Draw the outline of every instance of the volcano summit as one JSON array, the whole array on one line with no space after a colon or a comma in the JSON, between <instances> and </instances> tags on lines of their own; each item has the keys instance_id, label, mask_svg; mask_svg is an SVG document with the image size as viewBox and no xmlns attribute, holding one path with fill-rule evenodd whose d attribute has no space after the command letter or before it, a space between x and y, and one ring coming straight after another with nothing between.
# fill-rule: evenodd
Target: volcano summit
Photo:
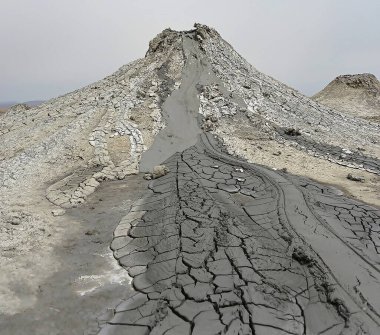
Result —
<instances>
[{"instance_id":1,"label":"volcano summit","mask_svg":"<svg viewBox=\"0 0 380 335\"><path fill-rule=\"evenodd\" d=\"M29 334L195 334L249 334L253 335L282 334L380 334L380 214L379 207L380 145L380 125L325 107L252 67L212 28L196 23L193 30L180 32L166 29L151 41L145 57L120 68L116 73L94 84L25 111L12 110L0 116L1 158L1 229L2 265L0 312L6 334L22 334L26 328ZM165 165L164 176L146 181L142 176L158 165ZM347 173L360 175L362 183L346 179ZM114 258L108 257L110 247Z\"/></svg>"}]
</instances>

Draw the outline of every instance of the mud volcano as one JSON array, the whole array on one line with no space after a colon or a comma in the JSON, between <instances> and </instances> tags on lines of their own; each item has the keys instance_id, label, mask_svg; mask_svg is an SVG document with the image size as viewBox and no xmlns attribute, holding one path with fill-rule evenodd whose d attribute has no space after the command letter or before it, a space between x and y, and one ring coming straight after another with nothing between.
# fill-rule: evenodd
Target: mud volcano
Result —
<instances>
[{"instance_id":1,"label":"mud volcano","mask_svg":"<svg viewBox=\"0 0 380 335\"><path fill-rule=\"evenodd\" d=\"M99 248L105 252L111 247L114 259L107 260L121 269L126 279L105 296L103 283L81 295L61 296L61 304L68 298L79 303L65 313L49 315L49 320L30 321L33 307L2 317L8 334L22 333L22 327L29 329L29 334L45 333L118 335L239 334L243 335L296 334L305 335L380 334L380 209L354 199L338 189L306 177L293 174L287 170L263 165L253 153L257 150L279 162L288 153L294 166L309 161L366 176L357 181L347 180L350 185L368 185L370 179L376 185L380 171L380 125L346 115L323 106L257 70L249 64L212 28L197 23L193 30L177 32L168 28L151 41L145 57L123 67L114 74L94 84L24 112L10 111L1 117L2 160L0 164L2 179L0 208L5 225L15 220L29 229L36 218L48 226L58 221L63 232L74 222L86 219L87 226L103 227ZM159 164L164 164L169 172L159 178L146 181L142 176ZM26 255L34 247L21 234L11 247L18 249L23 240ZM102 292L102 302L85 303ZM81 237L73 238L86 251L86 243ZM33 243L42 246L45 240L37 235ZM43 315L49 308L40 303L38 311ZM109 228L95 220L100 215ZM90 255L100 253L94 246ZM91 257L82 262L91 263ZM65 271L64 258L61 271Z\"/></svg>"},{"instance_id":2,"label":"mud volcano","mask_svg":"<svg viewBox=\"0 0 380 335\"><path fill-rule=\"evenodd\" d=\"M365 73L364 74L348 75L340 75L327 85L324 89L313 96L313 99L325 105L351 115L364 118L374 122L380 122L380 83L376 77L373 74Z\"/></svg>"}]
</instances>

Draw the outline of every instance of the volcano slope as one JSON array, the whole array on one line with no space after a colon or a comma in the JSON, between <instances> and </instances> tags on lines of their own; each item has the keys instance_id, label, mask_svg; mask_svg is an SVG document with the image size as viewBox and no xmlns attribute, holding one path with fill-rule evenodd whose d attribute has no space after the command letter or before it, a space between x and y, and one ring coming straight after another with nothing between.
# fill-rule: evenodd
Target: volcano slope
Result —
<instances>
[{"instance_id":1,"label":"volcano slope","mask_svg":"<svg viewBox=\"0 0 380 335\"><path fill-rule=\"evenodd\" d=\"M16 249L28 261L29 271L40 270L33 282L35 286L44 281L43 271L31 260L40 255L53 272L54 256L43 251L46 235L34 234L32 243L28 237L35 232L36 219L48 232L57 220L70 230L74 213L80 214L103 185L108 185L108 217L120 217L110 245L114 257L131 280L123 283L125 294L103 306L104 314L87 308L86 316L92 311L94 321L90 328L81 317L84 296L76 296L78 303L66 312L77 315L83 326L55 321L75 318L61 313L50 318L44 332L67 334L378 334L380 329L380 238L380 213L377 208L347 197L339 189L310 180L307 169L301 176L260 164L271 152L255 155L256 150L272 149L278 162L291 152L295 156L294 165L307 161L319 167L322 175L337 170L365 175L365 187L375 193L380 173L380 125L345 115L318 104L292 89L257 71L211 28L196 23L194 30L179 32L167 29L151 41L146 57L122 68L112 76L90 86L23 112L9 112L2 117L2 200L3 239L8 257L14 261ZM25 319L31 312L11 295L16 292L2 277L3 311L13 321L18 314ZM133 193L132 181L139 183L138 200L126 207L117 205L119 191L112 193L116 178L125 184L125 193ZM138 171L148 171L163 162L170 171L163 177L146 182ZM10 279L20 275L17 269L2 261ZM51 249L62 243L58 236L50 244ZM28 332L38 334L38 327L29 325ZM362 193L351 187L350 191L359 198ZM77 242L85 249L85 241L78 236ZM99 286L89 293L95 295L103 288ZM29 310L39 301L29 300ZM62 295L58 304L62 306L66 304Z\"/></svg>"}]
</instances>

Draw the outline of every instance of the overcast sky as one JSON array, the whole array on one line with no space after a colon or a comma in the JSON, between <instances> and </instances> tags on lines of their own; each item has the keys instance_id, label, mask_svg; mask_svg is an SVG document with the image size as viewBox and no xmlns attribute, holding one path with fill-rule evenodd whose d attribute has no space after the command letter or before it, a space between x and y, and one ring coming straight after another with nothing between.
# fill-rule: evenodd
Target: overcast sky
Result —
<instances>
[{"instance_id":1,"label":"overcast sky","mask_svg":"<svg viewBox=\"0 0 380 335\"><path fill-rule=\"evenodd\" d=\"M313 95L339 74L371 72L380 78L380 0L164 0L0 0L0 101L22 101L51 98L79 88L111 74L121 66L137 58L143 57L152 38L166 27L178 30L190 30L194 22L204 23L217 29L222 36L226 40L256 68L297 89L307 95Z\"/></svg>"}]
</instances>

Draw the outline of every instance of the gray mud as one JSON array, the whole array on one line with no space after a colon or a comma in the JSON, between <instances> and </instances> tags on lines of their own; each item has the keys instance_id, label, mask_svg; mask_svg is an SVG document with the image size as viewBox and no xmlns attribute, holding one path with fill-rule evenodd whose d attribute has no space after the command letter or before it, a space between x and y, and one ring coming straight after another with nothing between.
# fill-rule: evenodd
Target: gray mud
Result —
<instances>
[{"instance_id":1,"label":"gray mud","mask_svg":"<svg viewBox=\"0 0 380 335\"><path fill-rule=\"evenodd\" d=\"M54 335L95 334L99 331L99 321L97 317L107 311L107 306L111 308L123 297L130 295L131 291L128 287L129 279L124 270L119 270L116 262L109 247L112 240L112 232L133 203L141 196L146 187L145 181L140 177L132 176L123 181L103 183L96 192L90 196L87 204L80 207L67 210L65 216L59 218L63 225L68 225L67 233L61 247L57 248L54 254L57 263L61 265L61 269L49 277L45 282L40 285L37 301L32 308L26 309L12 316L0 316L0 335ZM80 221L80 230L74 234L70 232L69 225L74 221ZM21 295L23 291L22 287L15 287Z\"/></svg>"},{"instance_id":2,"label":"gray mud","mask_svg":"<svg viewBox=\"0 0 380 335\"><path fill-rule=\"evenodd\" d=\"M240 161L221 153L212 137L203 135L196 145L172 156L165 162L171 173L149 184L149 193L132 207L129 217L116 232L111 246L117 259L133 279L132 286L136 292L114 309L114 314L99 334L345 334L378 334L380 322L379 289L380 278L377 235L380 212L374 208L337 195L333 190L309 181Z\"/></svg>"},{"instance_id":3,"label":"gray mud","mask_svg":"<svg viewBox=\"0 0 380 335\"><path fill-rule=\"evenodd\" d=\"M100 335L125 334L245 334L250 335L285 334L380 334L380 267L379 210L341 196L332 188L322 186L309 180L238 160L228 155L211 134L202 134L197 114L199 103L196 88L210 81L220 84L190 37L184 37L184 50L187 60L180 88L167 99L163 106L166 116L166 128L159 133L150 149L143 154L140 168L143 172L162 162L170 169L169 174L151 182L145 195L137 201L115 231L111 247L118 262L129 274L134 292L113 309L113 315L101 328ZM333 147L319 147L315 142L309 145L326 154ZM346 161L358 161L358 154L352 154ZM368 167L378 163L367 158ZM303 138L296 138L305 145Z\"/></svg>"},{"instance_id":4,"label":"gray mud","mask_svg":"<svg viewBox=\"0 0 380 335\"><path fill-rule=\"evenodd\" d=\"M192 39L185 36L183 38L184 51L187 59L183 72L181 85L178 90L174 91L165 101L162 107L166 127L160 131L150 149L143 153L140 163L140 171L145 172L149 171L156 165L158 165L177 152L181 152L197 142L197 136L202 132L199 125L198 115L199 103L198 92L196 88L197 84L205 85L209 84L211 71L208 64L202 58L197 46Z\"/></svg>"}]
</instances>

